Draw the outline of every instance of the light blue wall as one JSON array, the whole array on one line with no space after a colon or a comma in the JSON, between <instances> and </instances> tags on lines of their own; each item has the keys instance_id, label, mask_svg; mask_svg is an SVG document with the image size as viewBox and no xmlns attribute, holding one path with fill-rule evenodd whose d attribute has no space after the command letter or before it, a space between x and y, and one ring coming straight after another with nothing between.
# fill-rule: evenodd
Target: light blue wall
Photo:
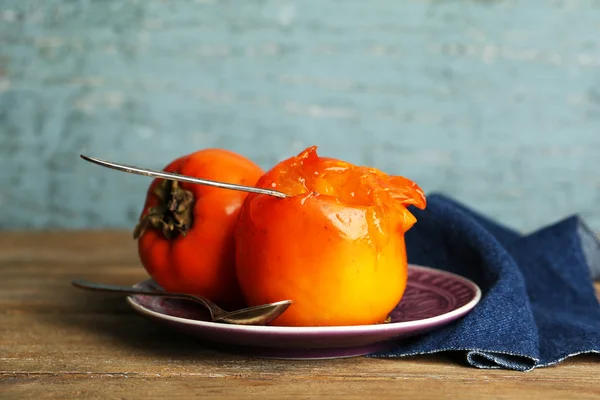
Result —
<instances>
[{"instance_id":1,"label":"light blue wall","mask_svg":"<svg viewBox=\"0 0 600 400\"><path fill-rule=\"evenodd\" d=\"M425 0L186 1L132 0L0 0L0 228L97 227L132 227L150 179L103 169L77 159L80 152L117 161L159 168L176 156L202 147L217 146L244 153L266 167L315 143L322 153L414 178L427 192L444 191L516 227L529 230L572 213L581 213L597 231L600 226L600 1L568 0L493 1Z\"/></svg>"}]
</instances>

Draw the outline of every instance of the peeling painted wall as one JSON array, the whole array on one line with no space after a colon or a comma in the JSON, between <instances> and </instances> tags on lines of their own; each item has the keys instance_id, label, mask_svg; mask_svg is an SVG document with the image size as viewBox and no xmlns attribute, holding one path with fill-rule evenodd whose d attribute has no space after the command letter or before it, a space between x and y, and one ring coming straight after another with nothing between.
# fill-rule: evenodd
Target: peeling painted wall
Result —
<instances>
[{"instance_id":1,"label":"peeling painted wall","mask_svg":"<svg viewBox=\"0 0 600 400\"><path fill-rule=\"evenodd\" d=\"M0 228L132 227L150 179L106 170L77 159L80 153L156 168L193 149L216 146L244 153L266 167L315 143L322 153L414 178L428 192L441 190L517 228L529 230L573 213L581 213L597 231L600 226L600 1L474 1L406 0L209 1L109 0L102 1L34 0L0 0Z\"/></svg>"}]
</instances>

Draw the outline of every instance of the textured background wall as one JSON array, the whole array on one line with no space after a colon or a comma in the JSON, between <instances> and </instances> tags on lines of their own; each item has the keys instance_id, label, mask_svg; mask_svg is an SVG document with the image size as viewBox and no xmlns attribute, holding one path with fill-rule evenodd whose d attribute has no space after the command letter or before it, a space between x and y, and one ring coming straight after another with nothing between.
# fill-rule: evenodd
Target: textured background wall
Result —
<instances>
[{"instance_id":1,"label":"textured background wall","mask_svg":"<svg viewBox=\"0 0 600 400\"><path fill-rule=\"evenodd\" d=\"M320 152L416 179L426 191L444 191L516 227L528 230L575 212L585 216L595 230L600 227L600 1L564 1L355 0L221 1L97 0L0 0L0 228L97 227L132 227L150 179L102 169L77 159L80 153L157 168L191 149L213 146L228 148L250 156L265 167L312 144L320 145Z\"/></svg>"}]
</instances>

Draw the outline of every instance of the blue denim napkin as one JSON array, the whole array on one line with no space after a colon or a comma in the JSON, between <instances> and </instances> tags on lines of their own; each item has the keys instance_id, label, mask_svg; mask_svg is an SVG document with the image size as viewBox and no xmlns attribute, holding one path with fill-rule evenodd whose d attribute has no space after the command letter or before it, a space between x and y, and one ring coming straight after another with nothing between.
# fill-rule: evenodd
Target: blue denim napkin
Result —
<instances>
[{"instance_id":1,"label":"blue denim napkin","mask_svg":"<svg viewBox=\"0 0 600 400\"><path fill-rule=\"evenodd\" d=\"M394 350L371 355L375 357L395 357L442 352L449 352L463 356L468 365L480 368L504 368L525 371L558 363L568 357L584 353L600 353L600 305L594 292L593 279L600 279L600 243L577 215L567 218L527 235L522 235L487 218L440 194L431 194L426 210L411 209L418 221L406 236L409 262L453 272L470 279L479 285L483 293L480 303L462 319L441 329L405 342L400 342Z\"/></svg>"}]
</instances>

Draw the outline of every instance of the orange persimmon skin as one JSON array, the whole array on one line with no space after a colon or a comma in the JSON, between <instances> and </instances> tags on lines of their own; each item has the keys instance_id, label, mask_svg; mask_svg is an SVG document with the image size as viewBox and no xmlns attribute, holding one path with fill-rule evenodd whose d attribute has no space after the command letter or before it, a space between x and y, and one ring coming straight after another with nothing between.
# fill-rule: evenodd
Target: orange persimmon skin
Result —
<instances>
[{"instance_id":1,"label":"orange persimmon skin","mask_svg":"<svg viewBox=\"0 0 600 400\"><path fill-rule=\"evenodd\" d=\"M226 308L234 309L245 304L238 285L235 272L234 239L233 234L241 206L247 194L245 192L222 189L198 184L180 183L181 188L192 192L194 200L192 225L185 235L181 234L172 239L166 238L160 230L153 227L148 228L138 239L138 251L141 262L152 278L167 291L181 292L205 296ZM172 161L163 170L206 179L252 186L263 173L262 169L250 160L236 153L221 149L203 149ZM156 207L162 201L152 192L162 180L156 179L150 185L141 217L145 216L152 207Z\"/></svg>"},{"instance_id":2,"label":"orange persimmon skin","mask_svg":"<svg viewBox=\"0 0 600 400\"><path fill-rule=\"evenodd\" d=\"M247 304L255 305L287 299L293 300L294 304L271 324L283 326L338 326L383 323L389 313L400 301L406 286L407 264L404 234L416 221L405 205L412 204L420 208L425 208L425 197L418 186L405 178L389 176L375 169L355 166L342 161L318 156L313 146L297 156L281 162L259 179L256 186L280 190L290 196L284 199L251 193L246 199L240 213L236 231L236 269L238 281Z\"/></svg>"}]
</instances>

